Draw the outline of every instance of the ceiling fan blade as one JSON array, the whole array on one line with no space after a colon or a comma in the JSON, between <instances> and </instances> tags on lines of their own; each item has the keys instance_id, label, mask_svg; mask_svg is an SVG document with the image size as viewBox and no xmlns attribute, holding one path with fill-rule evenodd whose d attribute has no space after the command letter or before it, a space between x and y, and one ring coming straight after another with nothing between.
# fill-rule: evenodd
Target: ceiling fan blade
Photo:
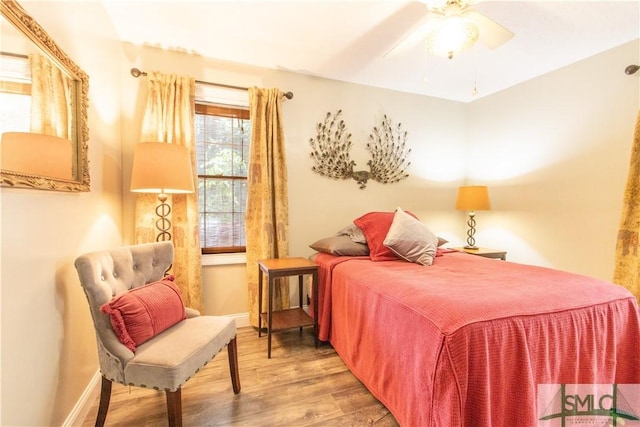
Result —
<instances>
[{"instance_id":1,"label":"ceiling fan blade","mask_svg":"<svg viewBox=\"0 0 640 427\"><path fill-rule=\"evenodd\" d=\"M421 2L411 2L403 12L412 17L413 21L411 25L404 27L397 41L388 51L384 53L383 58L391 58L399 56L410 50L418 44L423 41L430 28L433 14L430 12L425 4ZM419 18L415 19L416 15Z\"/></svg>"},{"instance_id":2,"label":"ceiling fan blade","mask_svg":"<svg viewBox=\"0 0 640 427\"><path fill-rule=\"evenodd\" d=\"M477 12L472 11L468 11L463 14L470 18L478 26L479 32L479 40L486 46L491 49L495 49L512 38L514 33L487 17Z\"/></svg>"},{"instance_id":3,"label":"ceiling fan blade","mask_svg":"<svg viewBox=\"0 0 640 427\"><path fill-rule=\"evenodd\" d=\"M421 25L413 31L382 56L385 58L393 58L406 53L420 43L423 43L428 33L433 25L433 19L427 19L425 16Z\"/></svg>"}]
</instances>

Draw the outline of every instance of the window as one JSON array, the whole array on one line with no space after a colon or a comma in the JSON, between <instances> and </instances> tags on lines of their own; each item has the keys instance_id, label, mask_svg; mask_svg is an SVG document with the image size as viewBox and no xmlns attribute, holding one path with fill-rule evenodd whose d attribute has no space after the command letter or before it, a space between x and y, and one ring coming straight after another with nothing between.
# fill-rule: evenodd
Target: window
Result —
<instances>
[{"instance_id":1,"label":"window","mask_svg":"<svg viewBox=\"0 0 640 427\"><path fill-rule=\"evenodd\" d=\"M28 58L21 55L3 53L0 56L0 133L12 131L27 132L30 130L31 87L31 79Z\"/></svg>"},{"instance_id":2,"label":"window","mask_svg":"<svg viewBox=\"0 0 640 427\"><path fill-rule=\"evenodd\" d=\"M251 128L249 117L249 111L245 108L196 103L196 114L195 118L200 224L200 240L203 253L244 252L246 243L245 232L245 217L247 190L247 174Z\"/></svg>"}]
</instances>

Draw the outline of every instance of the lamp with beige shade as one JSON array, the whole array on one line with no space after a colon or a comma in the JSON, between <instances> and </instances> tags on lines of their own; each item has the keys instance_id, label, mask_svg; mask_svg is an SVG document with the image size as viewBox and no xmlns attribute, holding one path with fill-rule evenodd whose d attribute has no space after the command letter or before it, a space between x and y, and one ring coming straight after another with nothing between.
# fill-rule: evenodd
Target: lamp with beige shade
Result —
<instances>
[{"instance_id":1,"label":"lamp with beige shade","mask_svg":"<svg viewBox=\"0 0 640 427\"><path fill-rule=\"evenodd\" d=\"M157 193L159 203L155 210L157 215L156 226L158 233L156 241L171 240L171 222L169 218L171 207L166 203L168 194L182 194L194 192L194 186L190 155L188 149L184 146L176 144L160 142L144 142L136 145L134 151L130 191L134 192L149 193Z\"/></svg>"}]
</instances>

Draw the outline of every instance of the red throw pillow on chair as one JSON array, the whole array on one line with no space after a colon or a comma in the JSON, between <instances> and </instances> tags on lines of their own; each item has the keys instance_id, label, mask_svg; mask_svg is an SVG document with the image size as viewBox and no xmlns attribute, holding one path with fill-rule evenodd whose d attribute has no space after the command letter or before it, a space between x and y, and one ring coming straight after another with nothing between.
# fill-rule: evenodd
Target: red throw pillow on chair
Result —
<instances>
[{"instance_id":1,"label":"red throw pillow on chair","mask_svg":"<svg viewBox=\"0 0 640 427\"><path fill-rule=\"evenodd\" d=\"M130 351L135 352L137 346L147 341L170 327L186 318L185 308L179 291L174 282L174 276L170 275L159 281L151 283L132 289L127 292L116 297L100 307L101 312L109 315L112 327L118 338Z\"/></svg>"}]
</instances>

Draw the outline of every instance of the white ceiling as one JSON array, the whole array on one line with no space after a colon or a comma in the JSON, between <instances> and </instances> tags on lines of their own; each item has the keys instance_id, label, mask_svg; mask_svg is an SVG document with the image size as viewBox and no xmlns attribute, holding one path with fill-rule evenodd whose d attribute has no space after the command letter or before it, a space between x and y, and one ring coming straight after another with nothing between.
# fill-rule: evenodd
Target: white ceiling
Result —
<instances>
[{"instance_id":1,"label":"white ceiling","mask_svg":"<svg viewBox=\"0 0 640 427\"><path fill-rule=\"evenodd\" d=\"M385 53L411 31L427 11L425 3L418 1L320 1L298 0L281 1L157 0L101 0L120 40L128 42L181 50L211 58L277 69L465 102L469 102L578 61L640 37L640 0L616 1L477 1L472 8L516 33L512 39L494 51L479 44L451 60L426 54L422 42L400 55L384 57ZM477 82L478 95L473 96L474 77Z\"/></svg>"}]
</instances>

